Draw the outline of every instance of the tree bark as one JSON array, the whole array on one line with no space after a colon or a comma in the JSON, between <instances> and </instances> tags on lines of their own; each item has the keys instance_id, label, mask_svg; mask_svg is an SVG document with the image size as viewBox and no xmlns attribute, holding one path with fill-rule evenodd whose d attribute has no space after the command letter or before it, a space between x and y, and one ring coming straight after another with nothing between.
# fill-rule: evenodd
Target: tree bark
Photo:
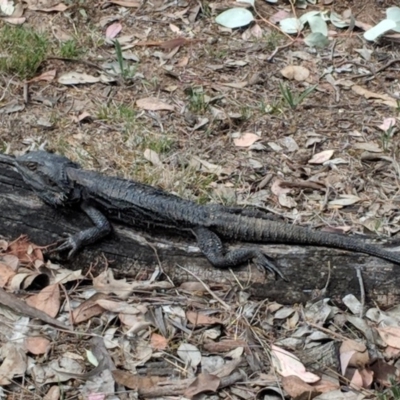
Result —
<instances>
[{"instance_id":1,"label":"tree bark","mask_svg":"<svg viewBox=\"0 0 400 400\"><path fill-rule=\"evenodd\" d=\"M201 254L193 238L167 237L156 232L149 233L139 232L133 228L114 224L114 233L108 238L86 248L71 261L63 260L63 265L72 269L86 269L92 266L99 273L107 264L114 269L115 275L134 278L150 276L155 267L160 266L175 284L196 279L180 267L184 267L206 283L228 284L239 288L238 281L248 291L257 298L266 298L282 303L304 302L310 299L327 285L327 292L323 297L330 297L340 302L343 296L350 293L360 298L360 283L356 273L356 268L361 268L361 274L368 302L374 301L384 308L398 303L400 299L400 267L379 259L358 253L319 247L284 245L258 245L274 259L290 282L265 274L252 265L239 268L231 271L213 268ZM24 183L18 174L9 167L0 164L0 235L9 240L25 235L35 244L44 246L59 240L64 233L74 233L90 225L90 221L80 211L54 209L44 204ZM238 247L244 244L233 244Z\"/></svg>"}]
</instances>

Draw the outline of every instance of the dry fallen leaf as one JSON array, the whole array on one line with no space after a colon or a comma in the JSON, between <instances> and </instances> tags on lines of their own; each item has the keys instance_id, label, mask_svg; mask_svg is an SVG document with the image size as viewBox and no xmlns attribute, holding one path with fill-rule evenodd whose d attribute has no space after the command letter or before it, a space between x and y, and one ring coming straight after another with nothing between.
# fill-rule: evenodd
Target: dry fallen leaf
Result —
<instances>
[{"instance_id":1,"label":"dry fallen leaf","mask_svg":"<svg viewBox=\"0 0 400 400\"><path fill-rule=\"evenodd\" d=\"M191 311L186 312L186 316L189 322L196 326L207 325L219 324L222 323L220 319L215 317L209 316L205 314L197 312Z\"/></svg>"},{"instance_id":2,"label":"dry fallen leaf","mask_svg":"<svg viewBox=\"0 0 400 400\"><path fill-rule=\"evenodd\" d=\"M354 204L362 200L358 196L352 195L341 195L340 198L330 201L328 203L329 206L346 206Z\"/></svg>"},{"instance_id":3,"label":"dry fallen leaf","mask_svg":"<svg viewBox=\"0 0 400 400\"><path fill-rule=\"evenodd\" d=\"M235 138L234 141L235 146L240 147L248 147L252 145L256 141L261 139L261 137L255 134L251 133L245 133L239 138Z\"/></svg>"},{"instance_id":4,"label":"dry fallen leaf","mask_svg":"<svg viewBox=\"0 0 400 400\"><path fill-rule=\"evenodd\" d=\"M400 349L400 327L396 326L385 326L387 327L376 328L376 329L384 342L388 345L395 348Z\"/></svg>"},{"instance_id":5,"label":"dry fallen leaf","mask_svg":"<svg viewBox=\"0 0 400 400\"><path fill-rule=\"evenodd\" d=\"M284 194L290 193L291 189L291 188L282 186L283 181L276 179L271 186L271 191L274 195L279 196L283 195Z\"/></svg>"},{"instance_id":6,"label":"dry fallen leaf","mask_svg":"<svg viewBox=\"0 0 400 400\"><path fill-rule=\"evenodd\" d=\"M97 302L98 300L107 298L106 294L100 293L96 293L77 307L77 308L73 310L71 317L73 324L78 324L87 320L94 316L101 315L105 310Z\"/></svg>"},{"instance_id":7,"label":"dry fallen leaf","mask_svg":"<svg viewBox=\"0 0 400 400\"><path fill-rule=\"evenodd\" d=\"M314 387L303 381L298 377L293 375L291 376L283 377L281 381L283 388L291 398L304 398L311 399L317 395L318 393ZM311 397L311 393L313 394Z\"/></svg>"},{"instance_id":8,"label":"dry fallen leaf","mask_svg":"<svg viewBox=\"0 0 400 400\"><path fill-rule=\"evenodd\" d=\"M59 3L51 7L45 8L41 8L36 6L30 5L28 5L28 9L35 11L48 12L62 12L66 11L69 7L62 3Z\"/></svg>"},{"instance_id":9,"label":"dry fallen leaf","mask_svg":"<svg viewBox=\"0 0 400 400\"><path fill-rule=\"evenodd\" d=\"M39 355L44 354L50 349L50 346L51 342L46 338L37 336L35 337L26 337L25 340L25 346L26 350L35 355Z\"/></svg>"},{"instance_id":10,"label":"dry fallen leaf","mask_svg":"<svg viewBox=\"0 0 400 400\"><path fill-rule=\"evenodd\" d=\"M118 22L116 22L107 27L105 35L107 37L105 38L112 39L114 38L121 32L122 28L122 24Z\"/></svg>"},{"instance_id":11,"label":"dry fallen leaf","mask_svg":"<svg viewBox=\"0 0 400 400\"><path fill-rule=\"evenodd\" d=\"M72 71L65 73L60 76L59 77L57 81L62 84L67 85L72 85L90 83L95 83L100 82L100 77L96 77L85 73L80 73L75 71Z\"/></svg>"},{"instance_id":12,"label":"dry fallen leaf","mask_svg":"<svg viewBox=\"0 0 400 400\"><path fill-rule=\"evenodd\" d=\"M41 81L46 81L48 82L53 81L56 75L56 71L55 69L53 70L47 71L27 81L27 83L29 83Z\"/></svg>"},{"instance_id":13,"label":"dry fallen leaf","mask_svg":"<svg viewBox=\"0 0 400 400\"><path fill-rule=\"evenodd\" d=\"M182 395L186 398L191 399L196 395L200 393L207 392L215 392L218 390L221 380L220 378L212 374L199 373L193 383L192 382Z\"/></svg>"},{"instance_id":14,"label":"dry fallen leaf","mask_svg":"<svg viewBox=\"0 0 400 400\"><path fill-rule=\"evenodd\" d=\"M93 280L93 287L99 292L107 294L114 293L120 298L124 299L128 297L132 291L134 287L134 285L127 283L125 279L116 280L113 275L112 269L108 269L100 274L95 278Z\"/></svg>"},{"instance_id":15,"label":"dry fallen leaf","mask_svg":"<svg viewBox=\"0 0 400 400\"><path fill-rule=\"evenodd\" d=\"M25 23L26 19L25 17L13 18L15 17L3 17L5 18L1 18L1 20L10 24L15 25L21 25Z\"/></svg>"},{"instance_id":16,"label":"dry fallen leaf","mask_svg":"<svg viewBox=\"0 0 400 400\"><path fill-rule=\"evenodd\" d=\"M381 147L377 144L372 142L369 142L365 143L358 143L354 144L353 148L363 150L375 153L380 153L383 151Z\"/></svg>"},{"instance_id":17,"label":"dry fallen leaf","mask_svg":"<svg viewBox=\"0 0 400 400\"><path fill-rule=\"evenodd\" d=\"M385 118L382 123L382 124L378 126L379 128L380 129L386 132L387 131L396 125L396 118L391 117L389 118Z\"/></svg>"},{"instance_id":18,"label":"dry fallen leaf","mask_svg":"<svg viewBox=\"0 0 400 400\"><path fill-rule=\"evenodd\" d=\"M168 340L164 337L156 333L153 333L151 336L151 342L150 340L151 347L155 350L164 350L167 348L168 344Z\"/></svg>"},{"instance_id":19,"label":"dry fallen leaf","mask_svg":"<svg viewBox=\"0 0 400 400\"><path fill-rule=\"evenodd\" d=\"M144 157L154 165L157 166L161 166L162 164L161 160L160 160L159 156L155 151L150 149L146 149L144 152Z\"/></svg>"},{"instance_id":20,"label":"dry fallen leaf","mask_svg":"<svg viewBox=\"0 0 400 400\"><path fill-rule=\"evenodd\" d=\"M358 342L354 340L349 339L342 342L340 349L340 358L342 375L343 373L344 375L348 366L355 367L364 367L369 361L369 357L367 349L364 343Z\"/></svg>"},{"instance_id":21,"label":"dry fallen leaf","mask_svg":"<svg viewBox=\"0 0 400 400\"><path fill-rule=\"evenodd\" d=\"M136 8L140 7L142 3L141 1L129 0L109 0L109 4L110 3L122 6L122 7L126 7L130 8L131 7Z\"/></svg>"},{"instance_id":22,"label":"dry fallen leaf","mask_svg":"<svg viewBox=\"0 0 400 400\"><path fill-rule=\"evenodd\" d=\"M48 286L44 288L36 295L27 298L26 303L32 307L33 307L44 312L53 318L57 316L60 306L60 289L58 284L54 284Z\"/></svg>"},{"instance_id":23,"label":"dry fallen leaf","mask_svg":"<svg viewBox=\"0 0 400 400\"><path fill-rule=\"evenodd\" d=\"M174 106L166 103L159 99L154 97L149 97L147 98L143 98L136 101L137 106L142 109L150 111L159 111L161 110L174 111Z\"/></svg>"},{"instance_id":24,"label":"dry fallen leaf","mask_svg":"<svg viewBox=\"0 0 400 400\"><path fill-rule=\"evenodd\" d=\"M313 157L307 162L310 164L322 164L327 161L333 156L334 152L334 150L326 150L321 152L320 152L313 155Z\"/></svg>"},{"instance_id":25,"label":"dry fallen leaf","mask_svg":"<svg viewBox=\"0 0 400 400\"><path fill-rule=\"evenodd\" d=\"M293 375L299 377L303 381L307 383L312 383L317 382L320 378L316 375L310 372L307 372L304 365L302 364L296 356L281 348L275 345L271 345L271 350L272 362L275 368L280 375L287 377Z\"/></svg>"},{"instance_id":26,"label":"dry fallen leaf","mask_svg":"<svg viewBox=\"0 0 400 400\"><path fill-rule=\"evenodd\" d=\"M0 287L3 288L6 286L10 278L11 278L16 275L15 271L9 266L1 262L0 263Z\"/></svg>"},{"instance_id":27,"label":"dry fallen leaf","mask_svg":"<svg viewBox=\"0 0 400 400\"><path fill-rule=\"evenodd\" d=\"M289 80L304 81L309 77L310 73L310 72L307 68L300 66L290 65L285 67L280 71L282 75L283 76Z\"/></svg>"}]
</instances>

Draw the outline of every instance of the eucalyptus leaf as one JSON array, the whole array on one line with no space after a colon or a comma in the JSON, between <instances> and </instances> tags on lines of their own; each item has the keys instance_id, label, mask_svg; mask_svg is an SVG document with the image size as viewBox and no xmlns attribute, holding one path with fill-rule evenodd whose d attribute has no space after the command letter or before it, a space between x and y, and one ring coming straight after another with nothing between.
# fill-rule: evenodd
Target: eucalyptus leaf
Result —
<instances>
[{"instance_id":1,"label":"eucalyptus leaf","mask_svg":"<svg viewBox=\"0 0 400 400\"><path fill-rule=\"evenodd\" d=\"M321 47L321 48L326 46L330 43L329 42L328 38L324 35L318 32L313 33L304 38L304 42L305 42L307 46L312 47Z\"/></svg>"},{"instance_id":2,"label":"eucalyptus leaf","mask_svg":"<svg viewBox=\"0 0 400 400\"><path fill-rule=\"evenodd\" d=\"M395 6L393 7L391 7L386 10L387 19L394 20L392 21L400 22L400 8Z\"/></svg>"},{"instance_id":3,"label":"eucalyptus leaf","mask_svg":"<svg viewBox=\"0 0 400 400\"><path fill-rule=\"evenodd\" d=\"M311 11L302 15L299 19L300 20L302 24L308 23L308 20L312 17L317 16L315 15L320 15L320 12L318 11Z\"/></svg>"},{"instance_id":4,"label":"eucalyptus leaf","mask_svg":"<svg viewBox=\"0 0 400 400\"><path fill-rule=\"evenodd\" d=\"M330 15L330 20L333 25L338 28L345 28L349 26L349 23L344 20L339 14L333 11L332 11Z\"/></svg>"},{"instance_id":5,"label":"eucalyptus leaf","mask_svg":"<svg viewBox=\"0 0 400 400\"><path fill-rule=\"evenodd\" d=\"M225 27L232 29L242 27L247 25L254 20L252 13L248 10L244 8L237 7L237 8L228 9L216 17L215 21L219 24Z\"/></svg>"},{"instance_id":6,"label":"eucalyptus leaf","mask_svg":"<svg viewBox=\"0 0 400 400\"><path fill-rule=\"evenodd\" d=\"M389 19L385 19L381 21L380 21L377 25L369 29L365 32L364 33L364 38L369 41L373 41L377 39L380 36L391 30L396 29L397 25L395 21Z\"/></svg>"},{"instance_id":7,"label":"eucalyptus leaf","mask_svg":"<svg viewBox=\"0 0 400 400\"><path fill-rule=\"evenodd\" d=\"M321 16L317 15L314 16L309 18L308 21L311 31L311 32L316 33L320 33L325 36L327 37L328 35L328 27L326 23Z\"/></svg>"},{"instance_id":8,"label":"eucalyptus leaf","mask_svg":"<svg viewBox=\"0 0 400 400\"><path fill-rule=\"evenodd\" d=\"M245 3L250 4L253 8L255 4L255 0L235 0L240 3Z\"/></svg>"},{"instance_id":9,"label":"eucalyptus leaf","mask_svg":"<svg viewBox=\"0 0 400 400\"><path fill-rule=\"evenodd\" d=\"M287 18L280 21L280 26L283 32L287 33L288 34L296 34L302 30L304 26L304 25L299 19L295 18Z\"/></svg>"}]
</instances>

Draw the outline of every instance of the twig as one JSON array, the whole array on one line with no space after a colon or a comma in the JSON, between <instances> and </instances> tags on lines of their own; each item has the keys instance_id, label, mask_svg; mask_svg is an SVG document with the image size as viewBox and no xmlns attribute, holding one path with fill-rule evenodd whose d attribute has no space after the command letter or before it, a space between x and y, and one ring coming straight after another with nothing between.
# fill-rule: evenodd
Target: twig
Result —
<instances>
[{"instance_id":1,"label":"twig","mask_svg":"<svg viewBox=\"0 0 400 400\"><path fill-rule=\"evenodd\" d=\"M356 267L356 274L359 282L360 290L360 294L361 300L360 298L361 306L359 318L363 318L364 314L365 300L365 289L363 279L361 272L361 268L360 267Z\"/></svg>"}]
</instances>

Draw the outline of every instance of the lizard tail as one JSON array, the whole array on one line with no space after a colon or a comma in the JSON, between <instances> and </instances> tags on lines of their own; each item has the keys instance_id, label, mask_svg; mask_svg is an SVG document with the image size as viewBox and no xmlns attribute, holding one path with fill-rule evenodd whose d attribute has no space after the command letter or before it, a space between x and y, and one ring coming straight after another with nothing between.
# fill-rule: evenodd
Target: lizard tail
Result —
<instances>
[{"instance_id":1,"label":"lizard tail","mask_svg":"<svg viewBox=\"0 0 400 400\"><path fill-rule=\"evenodd\" d=\"M234 239L243 240L251 242L278 243L285 243L305 245L322 246L353 251L371 255L400 265L400 253L388 250L377 245L371 244L357 238L349 236L312 230L304 227L272 221L268 221L264 219L239 217L240 223L235 225L236 229L234 228L224 232L223 234Z\"/></svg>"}]
</instances>

